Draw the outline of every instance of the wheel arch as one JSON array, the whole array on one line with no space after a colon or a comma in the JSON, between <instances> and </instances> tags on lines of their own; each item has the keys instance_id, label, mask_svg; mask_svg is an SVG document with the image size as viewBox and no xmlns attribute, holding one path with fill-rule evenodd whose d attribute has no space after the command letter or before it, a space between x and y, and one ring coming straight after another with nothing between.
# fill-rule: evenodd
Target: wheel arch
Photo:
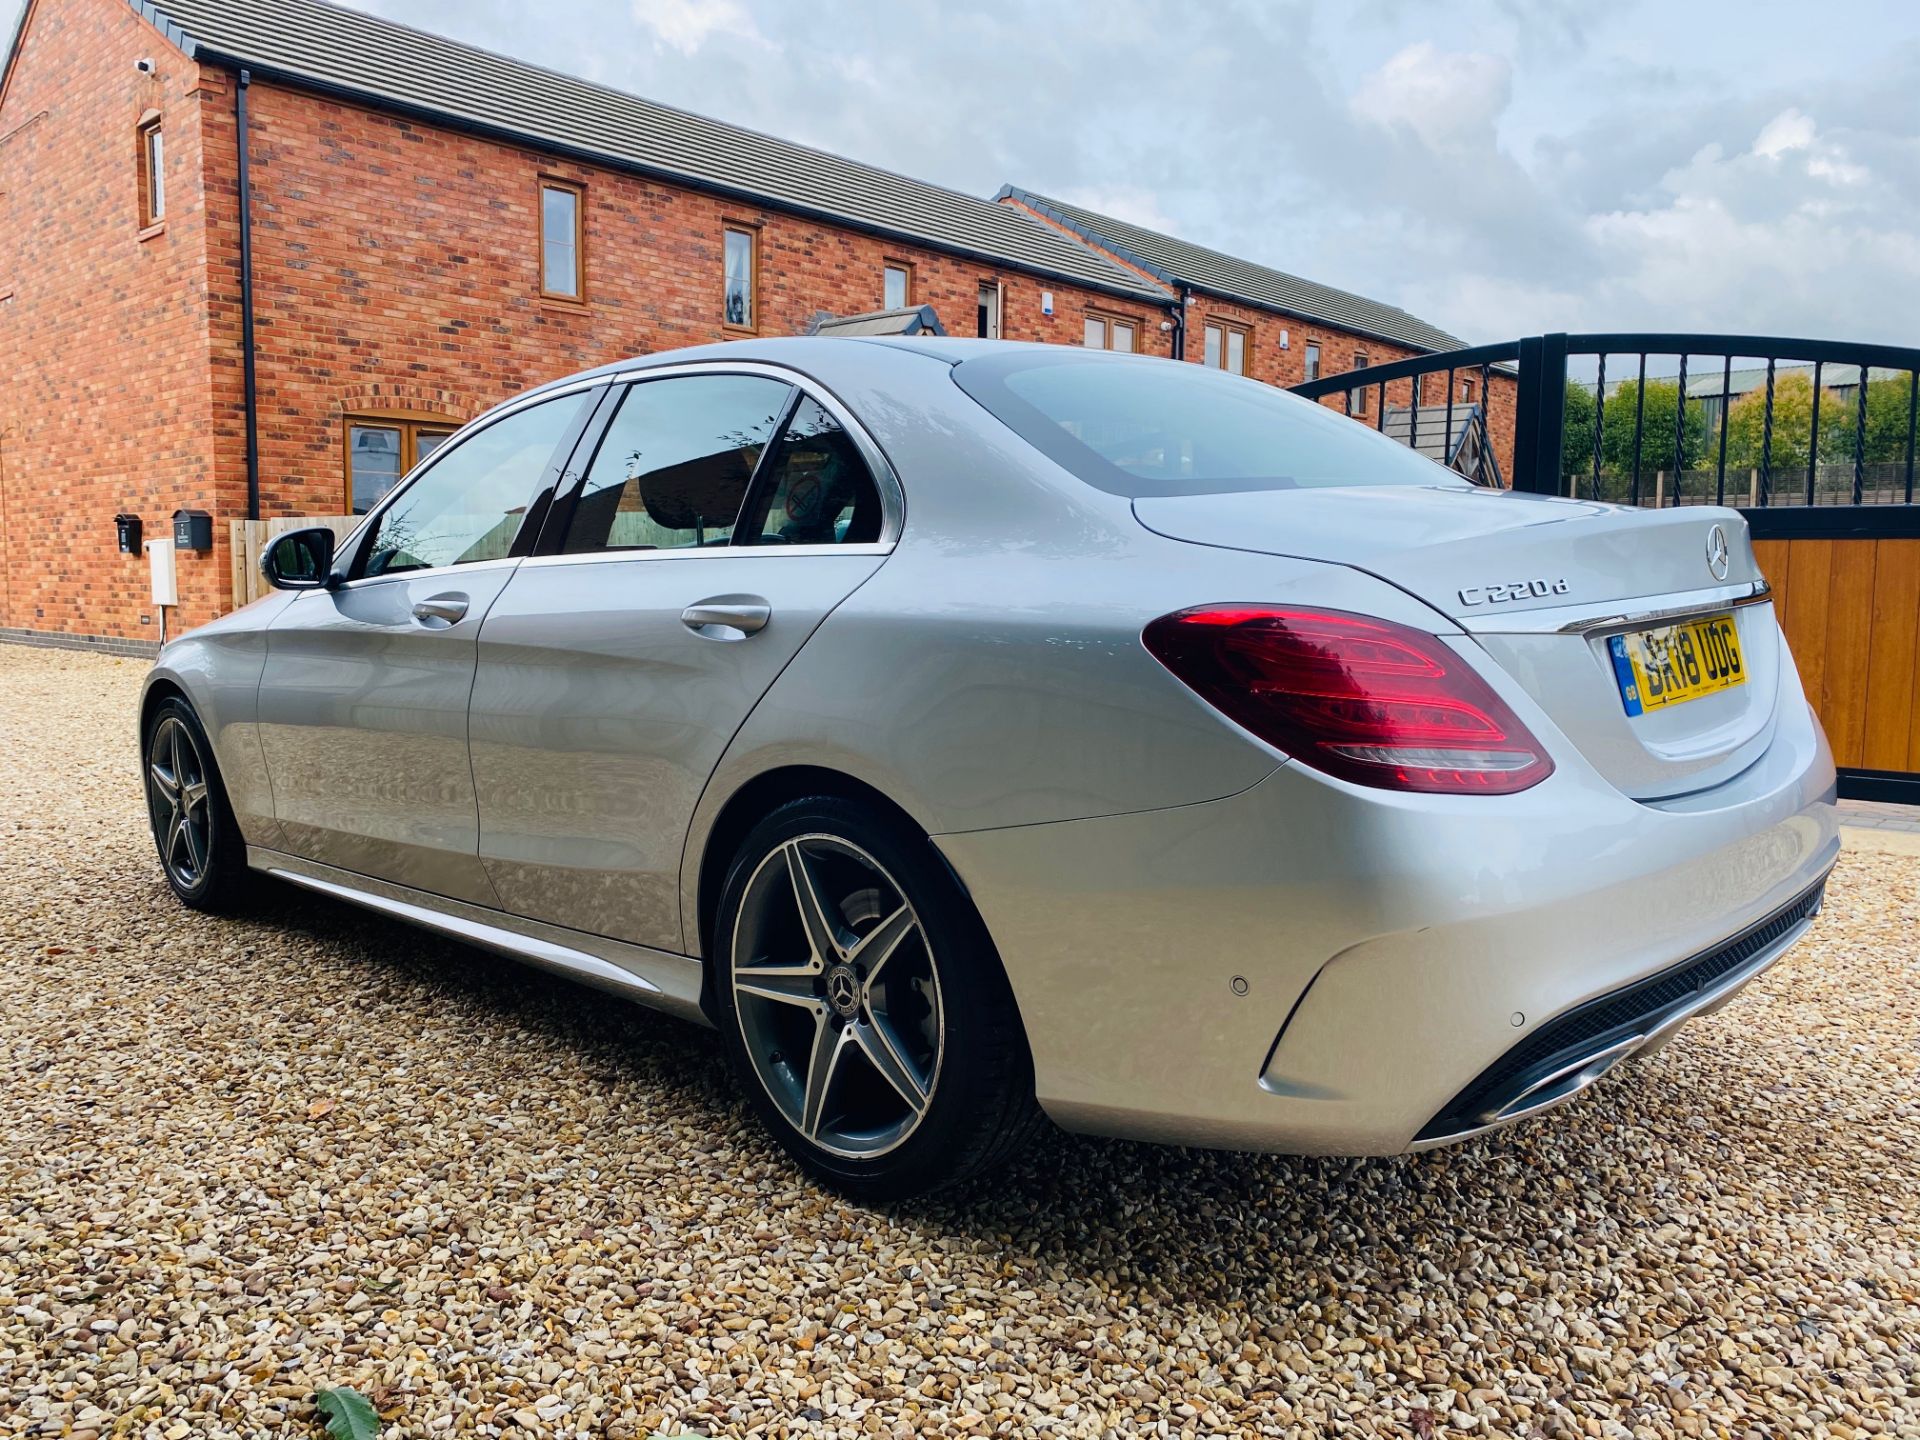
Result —
<instances>
[{"instance_id":1,"label":"wheel arch","mask_svg":"<svg viewBox=\"0 0 1920 1440\"><path fill-rule=\"evenodd\" d=\"M178 698L191 708L193 704L192 698L181 683L167 675L155 675L148 681L142 696L138 720L138 735L143 745L155 712L167 699Z\"/></svg>"},{"instance_id":2,"label":"wheel arch","mask_svg":"<svg viewBox=\"0 0 1920 1440\"><path fill-rule=\"evenodd\" d=\"M768 769L749 778L727 797L701 841L694 881L696 955L704 961L710 957L718 906L733 856L753 827L783 804L808 796L830 796L868 804L889 813L924 834L926 829L909 811L875 786L841 770L815 764L791 764ZM707 981L703 981L703 1006L712 971L709 965Z\"/></svg>"}]
</instances>

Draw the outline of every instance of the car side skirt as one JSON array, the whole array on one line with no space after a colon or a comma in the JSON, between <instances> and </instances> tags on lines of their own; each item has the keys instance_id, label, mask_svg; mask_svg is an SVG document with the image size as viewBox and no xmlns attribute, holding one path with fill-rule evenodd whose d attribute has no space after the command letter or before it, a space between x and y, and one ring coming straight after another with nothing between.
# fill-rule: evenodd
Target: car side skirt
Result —
<instances>
[{"instance_id":1,"label":"car side skirt","mask_svg":"<svg viewBox=\"0 0 1920 1440\"><path fill-rule=\"evenodd\" d=\"M692 958L531 920L368 877L283 852L252 846L247 849L249 867L301 887L527 962L701 1025L710 1024L700 1006L703 964Z\"/></svg>"}]
</instances>

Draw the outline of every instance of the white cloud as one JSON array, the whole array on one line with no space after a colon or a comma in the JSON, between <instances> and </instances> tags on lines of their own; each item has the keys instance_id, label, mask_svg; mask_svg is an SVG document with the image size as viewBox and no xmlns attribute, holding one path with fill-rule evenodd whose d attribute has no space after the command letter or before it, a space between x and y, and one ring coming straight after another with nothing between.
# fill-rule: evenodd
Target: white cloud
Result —
<instances>
[{"instance_id":1,"label":"white cloud","mask_svg":"<svg viewBox=\"0 0 1920 1440\"><path fill-rule=\"evenodd\" d=\"M1401 49L1359 83L1349 103L1356 117L1382 128L1403 132L1436 149L1491 145L1498 120L1511 99L1512 68L1505 58L1487 53L1444 51L1431 42L1422 41Z\"/></svg>"},{"instance_id":2,"label":"white cloud","mask_svg":"<svg viewBox=\"0 0 1920 1440\"><path fill-rule=\"evenodd\" d=\"M1790 108L1770 120L1756 137L1752 147L1752 154L1775 160L1790 151L1807 149L1813 142L1817 133L1813 120L1798 110Z\"/></svg>"},{"instance_id":3,"label":"white cloud","mask_svg":"<svg viewBox=\"0 0 1920 1440\"><path fill-rule=\"evenodd\" d=\"M738 0L633 0L631 14L640 25L653 33L657 45L672 49L683 55L693 55L717 35L766 48L769 44L752 17Z\"/></svg>"},{"instance_id":4,"label":"white cloud","mask_svg":"<svg viewBox=\"0 0 1920 1440\"><path fill-rule=\"evenodd\" d=\"M1178 229L1176 221L1160 208L1160 198L1155 191L1142 187L1121 185L1112 187L1094 186L1068 186L1060 188L1057 198L1078 206L1117 218L1145 228L1166 232Z\"/></svg>"},{"instance_id":5,"label":"white cloud","mask_svg":"<svg viewBox=\"0 0 1920 1440\"><path fill-rule=\"evenodd\" d=\"M1824 134L1812 115L1789 107L1762 124L1749 146L1731 151L1710 143L1660 177L1642 202L1587 214L1580 226L1596 262L1563 288L1487 280L1469 293L1483 325L1501 313L1526 315L1534 327L1569 324L1553 315L1590 317L1595 328L1656 328L1805 334L1820 337L1913 339L1912 333L1890 333L1889 325L1913 324L1911 297L1920 293L1920 197L1852 159L1844 142ZM1920 160L1920 137L1906 146Z\"/></svg>"}]
</instances>

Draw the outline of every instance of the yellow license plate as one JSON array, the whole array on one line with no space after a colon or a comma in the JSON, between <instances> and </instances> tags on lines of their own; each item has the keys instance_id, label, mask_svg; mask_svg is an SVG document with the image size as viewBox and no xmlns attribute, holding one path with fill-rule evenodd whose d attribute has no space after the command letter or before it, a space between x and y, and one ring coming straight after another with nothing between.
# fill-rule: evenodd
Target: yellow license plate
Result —
<instances>
[{"instance_id":1,"label":"yellow license plate","mask_svg":"<svg viewBox=\"0 0 1920 1440\"><path fill-rule=\"evenodd\" d=\"M1627 713L1631 716L1685 702L1746 683L1746 675L1733 616L1721 615L1611 637L1609 643L1616 676Z\"/></svg>"}]
</instances>

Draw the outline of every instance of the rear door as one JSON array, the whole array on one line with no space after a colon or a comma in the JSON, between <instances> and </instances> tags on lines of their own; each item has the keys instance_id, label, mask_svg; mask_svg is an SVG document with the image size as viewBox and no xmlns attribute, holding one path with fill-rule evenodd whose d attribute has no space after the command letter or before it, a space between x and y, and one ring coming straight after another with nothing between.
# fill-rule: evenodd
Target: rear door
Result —
<instances>
[{"instance_id":1,"label":"rear door","mask_svg":"<svg viewBox=\"0 0 1920 1440\"><path fill-rule=\"evenodd\" d=\"M694 806L734 732L821 621L884 561L899 514L885 466L848 416L783 373L703 370L641 380L621 394L574 495L556 506L538 553L517 570L482 626L470 726L484 868L505 909L520 915L667 950L684 950L678 895L682 848Z\"/></svg>"},{"instance_id":2,"label":"rear door","mask_svg":"<svg viewBox=\"0 0 1920 1440\"><path fill-rule=\"evenodd\" d=\"M302 592L269 628L259 704L260 733L285 842L292 852L321 863L475 903L495 903L477 858L477 820L467 742L467 712L481 622L506 586L538 523L541 497L556 482L558 461L577 434L587 393L576 391L519 408L464 434L399 490L374 518L350 558L349 579L336 588Z\"/></svg>"}]
</instances>

